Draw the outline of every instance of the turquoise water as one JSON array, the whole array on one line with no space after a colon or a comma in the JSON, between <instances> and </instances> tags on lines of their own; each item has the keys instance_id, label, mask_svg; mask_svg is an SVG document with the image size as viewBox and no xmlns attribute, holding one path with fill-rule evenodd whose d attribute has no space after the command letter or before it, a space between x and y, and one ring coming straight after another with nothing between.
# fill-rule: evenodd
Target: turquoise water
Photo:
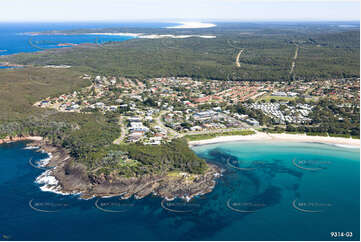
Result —
<instances>
[{"instance_id":1,"label":"turquoise water","mask_svg":"<svg viewBox=\"0 0 361 242\"><path fill-rule=\"evenodd\" d=\"M222 167L223 175L218 181L214 191L185 203L179 200L168 202L156 197L150 196L140 200L121 200L117 197L113 198L82 200L75 196L65 196L48 192L41 192L40 185L33 182L44 171L33 167L28 162L30 158L35 162L48 156L37 151L24 149L25 141L10 144L0 145L0 193L2 197L0 201L0 240L182 240L331 240L330 232L352 232L353 236L349 238L338 238L344 240L359 240L360 184L359 150L320 144L292 143L227 143L194 147L195 152L200 156Z\"/></svg>"}]
</instances>

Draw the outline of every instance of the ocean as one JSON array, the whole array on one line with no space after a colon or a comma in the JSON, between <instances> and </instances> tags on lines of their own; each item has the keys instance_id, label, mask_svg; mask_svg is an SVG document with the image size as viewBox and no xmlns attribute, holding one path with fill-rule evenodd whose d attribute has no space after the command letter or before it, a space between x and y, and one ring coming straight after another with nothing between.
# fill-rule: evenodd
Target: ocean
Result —
<instances>
[{"instance_id":1,"label":"ocean","mask_svg":"<svg viewBox=\"0 0 361 242\"><path fill-rule=\"evenodd\" d=\"M99 29L105 28L128 27L153 28L157 28L171 26L175 24L165 23L134 23L130 22L118 23L108 23L104 22L90 23L85 23L79 22L77 23L0 23L0 55L7 55L25 52L33 52L46 49L55 48L61 48L69 46L68 44L75 44L94 43L99 44L114 41L124 41L135 37L127 36L88 35L83 34L75 35L38 35L34 36L27 34L31 32L40 32L58 30L56 31L67 30L91 29L95 32Z\"/></svg>"},{"instance_id":2,"label":"ocean","mask_svg":"<svg viewBox=\"0 0 361 242\"><path fill-rule=\"evenodd\" d=\"M34 182L44 171L33 166L29 163L30 158L33 164L47 158L47 154L39 152L35 149L25 149L26 141L0 145L0 240L332 240L331 232L343 232L343 237L336 238L342 240L360 240L360 200L360 149L340 147L315 143L296 143L242 142L215 144L193 147L194 151L209 162L219 165L223 170L223 174L217 181L217 185L212 192L193 199L187 203L181 200L167 201L155 196L149 196L140 200L122 200L118 197L83 200L76 195L63 195L41 191L41 185Z\"/></svg>"}]
</instances>

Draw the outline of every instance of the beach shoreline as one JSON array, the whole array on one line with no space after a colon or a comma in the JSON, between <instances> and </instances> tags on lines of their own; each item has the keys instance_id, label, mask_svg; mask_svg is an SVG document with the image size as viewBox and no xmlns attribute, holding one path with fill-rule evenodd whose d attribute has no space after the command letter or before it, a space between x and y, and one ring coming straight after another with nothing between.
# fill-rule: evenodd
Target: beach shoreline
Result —
<instances>
[{"instance_id":1,"label":"beach shoreline","mask_svg":"<svg viewBox=\"0 0 361 242\"><path fill-rule=\"evenodd\" d=\"M26 136L22 137L17 136L13 137L6 137L2 139L0 139L0 144L3 144L15 142L28 140L35 141L41 141L43 138L39 136Z\"/></svg>"},{"instance_id":2,"label":"beach shoreline","mask_svg":"<svg viewBox=\"0 0 361 242\"><path fill-rule=\"evenodd\" d=\"M241 136L243 135L225 136L221 136L210 139L195 141L189 141L188 143L190 147L205 145L212 144L233 142L244 141L254 141L277 142L296 142L317 143L321 143L334 145L338 145L344 147L360 148L360 139L345 138L335 137L313 136L308 136L304 134L296 134L274 133L275 134L268 133L258 132L253 135L249 135Z\"/></svg>"},{"instance_id":3,"label":"beach shoreline","mask_svg":"<svg viewBox=\"0 0 361 242\"><path fill-rule=\"evenodd\" d=\"M172 38L176 39L195 38L213 39L217 37L214 35L198 35L186 34L188 35L182 34L178 35L172 34L150 34L138 33L116 32L93 32L89 33L33 33L29 34L32 36L43 35L61 35L68 36L80 34L81 35L85 35L106 36L118 36L135 38L146 39L153 39ZM63 46L65 47L69 47L87 44L88 43L74 44L69 43L66 45L73 45L71 46Z\"/></svg>"},{"instance_id":4,"label":"beach shoreline","mask_svg":"<svg viewBox=\"0 0 361 242\"><path fill-rule=\"evenodd\" d=\"M63 195L73 195L78 194L80 198L87 199L94 197L104 197L121 196L123 200L134 196L137 200L152 194L167 199L171 199L180 198L188 201L195 196L211 192L215 186L215 181L221 173L220 168L210 165L211 169L204 175L199 177L197 182L187 183L182 184L186 180L183 176L176 179L166 176L150 176L139 178L125 179L115 176L94 175L90 176L85 172L86 168L78 164L73 166L71 161L73 160L65 149L47 144L41 137L34 136L22 137L10 142L22 140L31 140L35 141L27 145L29 148L36 148L40 151L48 154L50 156L38 163L39 168L47 168L41 175L37 177L35 182L41 185L40 189L45 192L51 192ZM188 141L190 147L221 143L244 142L250 142L255 141L267 143L272 142L286 142L319 143L328 144L338 146L345 148L360 148L360 139L316 136L310 136L299 134L273 134L257 132L253 135L248 135L222 136L210 139L197 141Z\"/></svg>"},{"instance_id":5,"label":"beach shoreline","mask_svg":"<svg viewBox=\"0 0 361 242\"><path fill-rule=\"evenodd\" d=\"M212 39L217 37L213 35L184 35L164 34L153 34L133 33L86 33L86 35L97 35L102 36L100 35L107 36L121 36L137 38L146 39L154 39L169 38L182 39L194 37L195 38L199 38Z\"/></svg>"}]
</instances>

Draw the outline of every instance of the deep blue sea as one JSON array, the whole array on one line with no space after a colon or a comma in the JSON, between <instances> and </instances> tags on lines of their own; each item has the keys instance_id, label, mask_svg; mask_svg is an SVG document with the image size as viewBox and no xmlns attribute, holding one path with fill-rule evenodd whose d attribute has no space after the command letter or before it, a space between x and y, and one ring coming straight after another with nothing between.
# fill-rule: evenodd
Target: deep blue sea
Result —
<instances>
[{"instance_id":1,"label":"deep blue sea","mask_svg":"<svg viewBox=\"0 0 361 242\"><path fill-rule=\"evenodd\" d=\"M26 33L39 32L57 30L66 30L89 29L93 30L93 32L97 32L97 29L123 27L132 27L149 28L164 27L173 25L175 24L163 23L133 23L129 22L119 23L106 23L98 22L96 23L0 23L0 55L7 55L24 52L32 52L52 48L61 48L60 44L66 44L99 43L97 44L113 41L122 41L134 38L129 36L118 36L96 35L41 35L33 36Z\"/></svg>"},{"instance_id":2,"label":"deep blue sea","mask_svg":"<svg viewBox=\"0 0 361 242\"><path fill-rule=\"evenodd\" d=\"M339 240L360 240L360 200L360 149L345 148L322 144L300 143L262 143L258 142L217 144L194 147L195 152L208 161L220 165L224 171L213 192L191 200L188 204L179 200L167 202L157 197L150 196L140 200L121 200L117 197L113 198L82 200L75 196L66 196L40 191L40 185L33 182L43 171L28 164L31 157L34 162L47 158L47 154L31 150L24 149L26 142L0 145L0 240L332 240L330 232L344 232L344 237Z\"/></svg>"}]
</instances>

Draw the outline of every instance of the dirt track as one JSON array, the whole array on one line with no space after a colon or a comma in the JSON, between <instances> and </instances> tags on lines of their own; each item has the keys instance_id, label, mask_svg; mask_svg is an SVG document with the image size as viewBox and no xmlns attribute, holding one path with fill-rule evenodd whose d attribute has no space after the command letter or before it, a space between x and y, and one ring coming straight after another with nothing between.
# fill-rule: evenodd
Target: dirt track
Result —
<instances>
[{"instance_id":1,"label":"dirt track","mask_svg":"<svg viewBox=\"0 0 361 242\"><path fill-rule=\"evenodd\" d=\"M242 48L237 55L236 60L236 66L239 67L240 67L239 59L241 54L242 54L243 50Z\"/></svg>"},{"instance_id":2,"label":"dirt track","mask_svg":"<svg viewBox=\"0 0 361 242\"><path fill-rule=\"evenodd\" d=\"M292 74L294 70L296 60L298 56L299 47L297 45L295 52L292 63L291 62L291 67L290 74Z\"/></svg>"}]
</instances>

